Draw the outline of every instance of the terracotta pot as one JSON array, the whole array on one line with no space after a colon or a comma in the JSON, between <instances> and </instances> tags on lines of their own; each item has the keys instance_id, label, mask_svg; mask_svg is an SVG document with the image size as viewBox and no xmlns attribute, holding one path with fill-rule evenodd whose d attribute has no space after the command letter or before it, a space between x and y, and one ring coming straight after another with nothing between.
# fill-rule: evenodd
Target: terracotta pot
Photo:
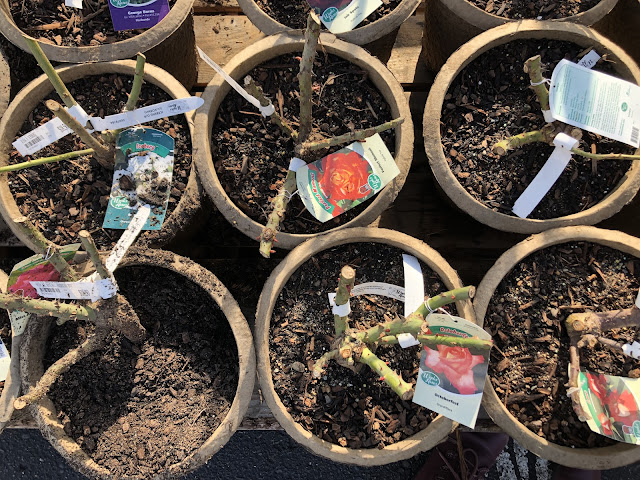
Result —
<instances>
[{"instance_id":1,"label":"terracotta pot","mask_svg":"<svg viewBox=\"0 0 640 480\"><path fill-rule=\"evenodd\" d=\"M370 79L389 104L393 118L404 117L404 123L396 128L395 158L400 174L378 194L373 199L362 213L352 220L329 231L370 224L393 202L405 182L412 160L414 135L409 106L401 86L381 62L359 47L344 42L329 34L321 34L320 41L325 51L345 59L368 72ZM196 132L194 157L197 165L200 181L220 212L237 228L251 238L256 239L261 233L263 226L246 215L234 204L225 191L218 178L212 158L211 145L211 130L218 109L231 87L218 74L207 86L202 96L204 104L196 113ZM304 42L303 37L297 34L290 33L270 36L247 48L234 57L225 67L226 72L238 82L254 68L280 55L302 51ZM290 249L317 234L293 234L279 231L277 247Z\"/></svg>"},{"instance_id":2,"label":"terracotta pot","mask_svg":"<svg viewBox=\"0 0 640 480\"><path fill-rule=\"evenodd\" d=\"M275 304L282 290L293 273L304 263L312 257L323 251L339 245L358 242L380 243L396 247L418 258L430 267L442 280L446 287L450 289L462 286L462 282L453 268L434 250L421 241L396 231L377 228L353 228L317 237L307 241L291 251L272 273L265 284L258 303L255 328L258 364L258 375L263 395L276 419L292 438L314 453L338 462L368 466L381 465L409 458L422 451L427 451L444 440L457 424L440 415L423 430L404 440L381 449L353 449L339 446L321 439L298 424L287 411L274 388L269 355L269 335L271 318ZM458 315L472 321L476 319L469 301L455 303Z\"/></svg>"},{"instance_id":3,"label":"terracotta pot","mask_svg":"<svg viewBox=\"0 0 640 480\"><path fill-rule=\"evenodd\" d=\"M0 47L0 119L3 117L6 110L10 101L11 85L10 68L5 54Z\"/></svg>"},{"instance_id":4,"label":"terracotta pot","mask_svg":"<svg viewBox=\"0 0 640 480\"><path fill-rule=\"evenodd\" d=\"M109 44L95 46L71 47L52 45L41 42L39 43L46 56L52 61L66 63L105 62L135 57L138 52L146 53L149 62L164 68L178 78L187 88L191 88L197 78L198 57L196 53L192 9L194 0L178 0L167 15L156 25L129 39ZM0 0L0 32L12 43L26 52L30 52L23 37L24 33L16 25L9 11L9 0Z\"/></svg>"},{"instance_id":5,"label":"terracotta pot","mask_svg":"<svg viewBox=\"0 0 640 480\"><path fill-rule=\"evenodd\" d=\"M421 0L402 0L400 4L390 13L376 21L364 26L358 27L351 31L336 35L341 39L347 42L359 45L367 44L384 36L399 28L402 23L415 11ZM272 18L258 6L254 0L237 0L243 11L255 26L261 31L267 35L271 35L293 30L292 29L278 22Z\"/></svg>"},{"instance_id":6,"label":"terracotta pot","mask_svg":"<svg viewBox=\"0 0 640 480\"><path fill-rule=\"evenodd\" d=\"M54 89L47 77L42 75L22 89L10 105L0 124L0 165L7 165L13 142L24 121L32 111ZM172 214L166 218L161 230L143 232L138 241L155 246L165 245L181 231L200 207L201 187L196 177L193 163L187 186L178 204ZM78 65L56 68L63 81L67 83L87 76L117 73L134 76L135 62L129 59L115 62ZM12 218L22 215L9 188L7 173L0 176L0 213L15 235L28 247L35 250L31 240L19 229L15 227ZM156 85L174 98L182 98L190 96L183 86L165 71L151 64L145 64L145 82ZM193 121L194 112L185 113L188 122L193 143L194 134Z\"/></svg>"},{"instance_id":7,"label":"terracotta pot","mask_svg":"<svg viewBox=\"0 0 640 480\"><path fill-rule=\"evenodd\" d=\"M166 251L156 250L148 251L138 250L129 252L118 268L133 266L149 266L161 268L176 272L197 285L218 304L230 324L237 345L239 364L239 376L236 394L228 414L210 437L193 453L180 462L170 466L163 472L152 478L173 479L201 467L219 450L224 446L239 426L249 405L255 381L255 353L250 329L237 303L225 286L210 272L189 259ZM91 478L101 479L132 478L115 475L92 460L66 432L57 415L55 406L48 397L44 398L30 407L30 411L43 435L66 460L78 471ZM54 321L43 317L43 322L32 322L28 325L21 353L22 380L26 391L33 387L44 372L43 358L50 329L55 328Z\"/></svg>"},{"instance_id":8,"label":"terracotta pot","mask_svg":"<svg viewBox=\"0 0 640 480\"><path fill-rule=\"evenodd\" d=\"M534 233L557 227L584 224L594 224L612 216L633 199L640 186L640 164L634 162L615 188L595 206L567 216L544 220L517 217L495 212L471 196L459 182L450 169L442 148L440 129L441 112L445 96L456 76L475 59L492 48L520 39L552 39L568 41L584 47L595 47L600 54L607 54L614 63L617 73L626 80L640 85L640 70L630 57L617 46L591 29L576 24L527 20L494 28L476 37L461 47L449 58L436 78L428 96L423 119L423 131L425 147L431 168L440 187L456 206L479 221L499 230L521 233Z\"/></svg>"},{"instance_id":9,"label":"terracotta pot","mask_svg":"<svg viewBox=\"0 0 640 480\"><path fill-rule=\"evenodd\" d=\"M518 23L519 20L504 18L484 11L466 0L425 0L425 25L423 33L423 45L424 57L429 69L435 72L439 71L450 55L459 47L476 36L492 28L507 24ZM563 23L568 22L588 26L592 26L607 36L607 32L599 29L599 22L605 18L617 4L619 0L602 0L590 9L576 15L550 21Z\"/></svg>"},{"instance_id":10,"label":"terracotta pot","mask_svg":"<svg viewBox=\"0 0 640 480\"><path fill-rule=\"evenodd\" d=\"M612 446L597 448L570 448L552 443L540 437L524 426L508 411L496 393L488 376L485 386L483 401L483 406L494 421L498 425L526 449L541 457L566 466L590 470L599 470L615 468L640 461L640 446L623 443L618 443ZM621 232L586 226L577 226L554 229L530 237L519 243L504 253L487 273L479 285L474 302L474 307L478 323L482 326L491 299L496 289L504 278L517 264L530 255L547 247L562 243L574 241L589 241L615 249L640 258L640 239L633 237Z\"/></svg>"}]
</instances>

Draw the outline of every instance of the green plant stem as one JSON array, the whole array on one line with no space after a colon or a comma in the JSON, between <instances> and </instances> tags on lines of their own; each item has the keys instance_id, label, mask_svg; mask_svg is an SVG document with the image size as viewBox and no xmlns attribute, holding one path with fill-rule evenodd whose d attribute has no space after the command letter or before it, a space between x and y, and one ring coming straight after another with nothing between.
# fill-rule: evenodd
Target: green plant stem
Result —
<instances>
[{"instance_id":1,"label":"green plant stem","mask_svg":"<svg viewBox=\"0 0 640 480\"><path fill-rule=\"evenodd\" d=\"M494 343L490 340L484 340L474 337L470 337L466 338L440 335L428 335L418 334L417 339L422 345L429 346L434 346L441 345L454 347L459 346L464 348L485 349L491 349ZM390 345L399 344L397 336L389 335L381 338L379 343Z\"/></svg>"},{"instance_id":2,"label":"green plant stem","mask_svg":"<svg viewBox=\"0 0 640 480\"><path fill-rule=\"evenodd\" d=\"M66 110L58 103L52 100L48 100L44 103L50 111L59 118L66 125L76 133L87 146L94 150L95 157L102 166L108 169L113 169L114 160L112 151L108 147L104 145L94 137Z\"/></svg>"},{"instance_id":3,"label":"green plant stem","mask_svg":"<svg viewBox=\"0 0 640 480\"><path fill-rule=\"evenodd\" d=\"M300 64L300 70L298 78L299 82L300 98L300 123L298 139L298 144L305 142L310 134L312 129L312 76L313 62L315 57L320 31L320 24L315 14L311 11L308 16L307 21L307 27L305 33L305 42Z\"/></svg>"},{"instance_id":4,"label":"green plant stem","mask_svg":"<svg viewBox=\"0 0 640 480\"><path fill-rule=\"evenodd\" d=\"M84 150L76 151L54 156L41 158L6 166L0 167L0 173L16 171L44 164L52 163L77 158L86 155L90 155L94 153L94 149L86 149Z\"/></svg>"},{"instance_id":5,"label":"green plant stem","mask_svg":"<svg viewBox=\"0 0 640 480\"><path fill-rule=\"evenodd\" d=\"M542 72L541 55L537 55L525 61L524 68L524 72L528 73L532 88L536 94L542 110L550 110L549 99L549 92L543 80Z\"/></svg>"},{"instance_id":6,"label":"green plant stem","mask_svg":"<svg viewBox=\"0 0 640 480\"><path fill-rule=\"evenodd\" d=\"M109 272L106 268L101 258L98 250L90 234L85 230L83 230L78 233L81 242L85 250L89 256L92 263L96 269L96 271L102 279L106 279L111 278L111 274Z\"/></svg>"},{"instance_id":7,"label":"green plant stem","mask_svg":"<svg viewBox=\"0 0 640 480\"><path fill-rule=\"evenodd\" d=\"M300 156L304 156L309 152L340 145L350 143L357 141L364 140L374 135L396 127L400 125L404 122L404 117L400 117L380 125L352 132L342 135L325 139L317 142L306 142L299 146L297 152Z\"/></svg>"},{"instance_id":8,"label":"green plant stem","mask_svg":"<svg viewBox=\"0 0 640 480\"><path fill-rule=\"evenodd\" d=\"M125 111L132 111L136 109L136 105L140 94L143 83L144 77L144 70L145 66L146 58L141 52L137 54L136 64L132 88L130 93L125 107Z\"/></svg>"},{"instance_id":9,"label":"green plant stem","mask_svg":"<svg viewBox=\"0 0 640 480\"><path fill-rule=\"evenodd\" d=\"M399 396L404 400L408 400L412 398L413 394L413 386L402 379L402 377L389 368L387 364L376 356L369 348L364 347L358 362L368 365L374 372L378 374L383 381Z\"/></svg>"},{"instance_id":10,"label":"green plant stem","mask_svg":"<svg viewBox=\"0 0 640 480\"><path fill-rule=\"evenodd\" d=\"M507 151L515 149L528 144L539 142L547 143L551 142L552 143L555 136L555 129L553 129L553 136L549 137L549 129L542 128L544 129L525 132L497 142L492 148L493 152L499 155L504 155Z\"/></svg>"},{"instance_id":11,"label":"green plant stem","mask_svg":"<svg viewBox=\"0 0 640 480\"><path fill-rule=\"evenodd\" d=\"M21 216L13 219L13 222L24 232L35 247L36 252L44 256L48 256L49 261L59 273L62 280L70 282L77 281L78 277L69 264L59 252L59 248L54 244L48 241L44 236L33 224L26 216Z\"/></svg>"},{"instance_id":12,"label":"green plant stem","mask_svg":"<svg viewBox=\"0 0 640 480\"><path fill-rule=\"evenodd\" d=\"M64 303L43 299L35 299L15 294L0 294L0 304L4 309L13 310L19 310L38 315L47 315L68 320L83 320L92 322L96 322L96 310L91 307Z\"/></svg>"},{"instance_id":13,"label":"green plant stem","mask_svg":"<svg viewBox=\"0 0 640 480\"><path fill-rule=\"evenodd\" d=\"M262 90L253 80L249 75L244 80L245 88L247 92L259 100L262 106L267 106L271 103ZM269 117L269 121L275 125L286 135L290 137L296 142L299 133L295 131L276 111Z\"/></svg>"},{"instance_id":14,"label":"green plant stem","mask_svg":"<svg viewBox=\"0 0 640 480\"><path fill-rule=\"evenodd\" d=\"M324 370L328 365L329 361L336 358L338 354L338 350L332 350L325 353L315 362L312 373L313 378L318 378L323 374Z\"/></svg>"},{"instance_id":15,"label":"green plant stem","mask_svg":"<svg viewBox=\"0 0 640 480\"><path fill-rule=\"evenodd\" d=\"M276 236L280 225L284 219L287 206L291 196L297 189L296 176L295 172L289 170L282 186L273 201L273 209L268 218L268 222L263 228L259 238L260 242L260 246L259 250L261 255L266 258L270 258L271 253L275 253L272 249L273 244L276 240Z\"/></svg>"},{"instance_id":16,"label":"green plant stem","mask_svg":"<svg viewBox=\"0 0 640 480\"><path fill-rule=\"evenodd\" d=\"M77 103L42 50L38 42L33 38L23 34L23 38L41 68L48 78L63 102L68 108L74 107Z\"/></svg>"},{"instance_id":17,"label":"green plant stem","mask_svg":"<svg viewBox=\"0 0 640 480\"><path fill-rule=\"evenodd\" d=\"M353 287L355 280L355 269L347 265L342 267L336 291L335 304L338 306L344 305L349 302L350 292ZM336 336L342 335L349 327L348 323L349 319L348 316L341 316L334 313L334 325Z\"/></svg>"},{"instance_id":18,"label":"green plant stem","mask_svg":"<svg viewBox=\"0 0 640 480\"><path fill-rule=\"evenodd\" d=\"M635 161L640 160L640 155L618 154L595 154L588 152L575 148L570 151L575 154L589 159L600 160L630 160Z\"/></svg>"}]
</instances>

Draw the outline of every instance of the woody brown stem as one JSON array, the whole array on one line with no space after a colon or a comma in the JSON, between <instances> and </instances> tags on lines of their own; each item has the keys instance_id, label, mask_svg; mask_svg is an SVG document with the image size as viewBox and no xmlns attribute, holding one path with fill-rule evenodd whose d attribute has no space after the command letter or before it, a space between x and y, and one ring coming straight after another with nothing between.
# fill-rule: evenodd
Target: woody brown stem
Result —
<instances>
[{"instance_id":1,"label":"woody brown stem","mask_svg":"<svg viewBox=\"0 0 640 480\"><path fill-rule=\"evenodd\" d=\"M312 372L313 378L317 378L321 377L324 370L328 365L329 361L336 358L338 354L338 350L332 350L327 352L320 357L315 363Z\"/></svg>"},{"instance_id":2,"label":"woody brown stem","mask_svg":"<svg viewBox=\"0 0 640 480\"><path fill-rule=\"evenodd\" d=\"M549 93L543 78L542 72L541 55L537 55L525 61L524 68L524 72L528 74L530 79L531 87L536 94L542 110L550 110L549 99Z\"/></svg>"},{"instance_id":3,"label":"woody brown stem","mask_svg":"<svg viewBox=\"0 0 640 480\"><path fill-rule=\"evenodd\" d=\"M300 64L300 70L298 78L299 82L300 98L300 122L299 133L297 141L300 144L306 141L312 130L312 76L313 62L315 57L320 31L320 23L316 15L311 11L308 16L307 21L307 27L305 33L305 42Z\"/></svg>"},{"instance_id":4,"label":"woody brown stem","mask_svg":"<svg viewBox=\"0 0 640 480\"><path fill-rule=\"evenodd\" d=\"M90 234L85 230L81 230L78 235L85 250L89 256L92 263L96 269L96 271L102 279L107 279L111 277L110 272L106 268L101 258L98 250Z\"/></svg>"},{"instance_id":5,"label":"woody brown stem","mask_svg":"<svg viewBox=\"0 0 640 480\"><path fill-rule=\"evenodd\" d=\"M640 309L635 306L630 308L625 309L601 312L594 312L574 313L568 316L565 322L569 336L573 340L577 343L581 337L590 334L599 336L602 332L616 328L631 327L635 327L640 326Z\"/></svg>"},{"instance_id":6,"label":"woody brown stem","mask_svg":"<svg viewBox=\"0 0 640 480\"><path fill-rule=\"evenodd\" d=\"M350 292L353 287L355 280L355 269L347 265L342 267L336 291L335 304L338 306L344 305L349 302ZM336 336L340 336L349 328L348 324L349 316L341 316L334 313L334 327Z\"/></svg>"},{"instance_id":7,"label":"woody brown stem","mask_svg":"<svg viewBox=\"0 0 640 480\"><path fill-rule=\"evenodd\" d=\"M580 421L584 422L591 418L591 417L582 407L580 403L579 392L579 386L578 381L580 370L580 364L578 348L574 343L570 347L570 357L569 378L568 385L573 408Z\"/></svg>"},{"instance_id":8,"label":"woody brown stem","mask_svg":"<svg viewBox=\"0 0 640 480\"><path fill-rule=\"evenodd\" d=\"M266 258L270 258L271 253L275 253L272 249L273 244L276 240L277 233L284 219L287 206L293 193L297 190L296 176L295 172L289 170L282 186L273 200L273 208L268 218L267 224L263 228L259 238L260 242L260 246L259 250L261 255Z\"/></svg>"},{"instance_id":9,"label":"woody brown stem","mask_svg":"<svg viewBox=\"0 0 640 480\"><path fill-rule=\"evenodd\" d=\"M265 95L263 91L253 80L249 75L244 80L245 88L247 92L259 100L262 106L267 106L271 104L270 100ZM298 134L275 110L269 117L270 122L276 125L285 135L290 137L295 141L297 140Z\"/></svg>"}]
</instances>

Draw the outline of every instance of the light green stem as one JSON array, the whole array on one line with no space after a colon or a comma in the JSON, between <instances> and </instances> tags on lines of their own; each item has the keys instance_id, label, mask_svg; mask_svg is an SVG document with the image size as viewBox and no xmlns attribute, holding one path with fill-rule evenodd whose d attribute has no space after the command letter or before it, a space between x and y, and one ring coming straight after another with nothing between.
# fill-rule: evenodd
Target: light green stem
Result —
<instances>
[{"instance_id":1,"label":"light green stem","mask_svg":"<svg viewBox=\"0 0 640 480\"><path fill-rule=\"evenodd\" d=\"M267 106L271 103L262 90L253 80L249 75L244 80L245 88L247 92L259 100L262 106ZM296 131L275 111L269 118L270 122L277 126L284 134L290 137L296 142L299 133Z\"/></svg>"},{"instance_id":2,"label":"light green stem","mask_svg":"<svg viewBox=\"0 0 640 480\"><path fill-rule=\"evenodd\" d=\"M59 162L60 161L74 159L86 155L90 155L94 153L94 149L86 149L84 150L76 151L54 156L41 158L6 166L0 167L0 173L11 172L33 167L44 164Z\"/></svg>"},{"instance_id":3,"label":"light green stem","mask_svg":"<svg viewBox=\"0 0 640 480\"><path fill-rule=\"evenodd\" d=\"M400 375L391 370L385 362L380 359L365 346L359 359L359 362L366 364L376 373L380 375L380 379L384 381L397 395L404 400L408 400L412 398L413 394L413 386L410 384L405 382Z\"/></svg>"},{"instance_id":4,"label":"light green stem","mask_svg":"<svg viewBox=\"0 0 640 480\"><path fill-rule=\"evenodd\" d=\"M544 81L542 74L541 55L537 55L530 58L524 63L524 72L528 73L532 88L536 94L542 110L550 110L549 99L549 93Z\"/></svg>"},{"instance_id":5,"label":"light green stem","mask_svg":"<svg viewBox=\"0 0 640 480\"><path fill-rule=\"evenodd\" d=\"M47 315L68 320L75 320L73 319L95 322L96 318L96 311L91 307L65 303L42 299L35 299L14 294L0 294L0 304L4 309L11 310L19 310L38 315Z\"/></svg>"},{"instance_id":6,"label":"light green stem","mask_svg":"<svg viewBox=\"0 0 640 480\"><path fill-rule=\"evenodd\" d=\"M336 293L335 302L337 306L345 305L349 301L350 293L355 281L355 270L346 264L341 270ZM341 316L334 313L334 325L336 336L340 336L349 328L348 321L349 320L348 316Z\"/></svg>"},{"instance_id":7,"label":"light green stem","mask_svg":"<svg viewBox=\"0 0 640 480\"><path fill-rule=\"evenodd\" d=\"M132 87L128 100L125 107L125 111L131 111L135 110L137 102L139 98L140 93L144 78L144 70L146 58L142 53L138 53L137 56L136 65Z\"/></svg>"},{"instance_id":8,"label":"light green stem","mask_svg":"<svg viewBox=\"0 0 640 480\"><path fill-rule=\"evenodd\" d=\"M588 152L576 148L572 148L571 152L577 155L587 158L597 160L631 160L633 161L640 160L640 155L618 154L595 154Z\"/></svg>"},{"instance_id":9,"label":"light green stem","mask_svg":"<svg viewBox=\"0 0 640 480\"><path fill-rule=\"evenodd\" d=\"M111 274L109 272L106 268L101 258L98 250L90 234L85 230L81 230L78 235L85 250L89 256L91 261L96 269L96 271L102 279L106 279L111 278Z\"/></svg>"},{"instance_id":10,"label":"light green stem","mask_svg":"<svg viewBox=\"0 0 640 480\"><path fill-rule=\"evenodd\" d=\"M287 206L292 195L297 190L296 177L296 172L289 170L282 186L273 201L273 209L268 218L268 223L264 226L259 238L260 242L260 246L259 250L261 255L266 258L270 258L271 253L275 253L272 249L273 244L276 240L276 236L280 226L284 219Z\"/></svg>"},{"instance_id":11,"label":"light green stem","mask_svg":"<svg viewBox=\"0 0 640 480\"><path fill-rule=\"evenodd\" d=\"M336 358L338 354L338 350L332 350L327 352L320 357L315 363L312 372L313 378L320 378L325 369L328 365L329 361Z\"/></svg>"}]
</instances>

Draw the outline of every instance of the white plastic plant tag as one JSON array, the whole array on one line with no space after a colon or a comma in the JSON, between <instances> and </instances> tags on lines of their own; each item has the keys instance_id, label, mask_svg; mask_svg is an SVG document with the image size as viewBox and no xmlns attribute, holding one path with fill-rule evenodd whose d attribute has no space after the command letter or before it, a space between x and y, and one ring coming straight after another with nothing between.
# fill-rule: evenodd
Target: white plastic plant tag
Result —
<instances>
[{"instance_id":1,"label":"white plastic plant tag","mask_svg":"<svg viewBox=\"0 0 640 480\"><path fill-rule=\"evenodd\" d=\"M600 59L601 57L596 51L592 49L585 55L583 57L578 63L578 65L591 69Z\"/></svg>"},{"instance_id":2,"label":"white plastic plant tag","mask_svg":"<svg viewBox=\"0 0 640 480\"><path fill-rule=\"evenodd\" d=\"M548 192L563 172L571 158L571 149L578 144L577 140L563 133L559 133L554 139L554 144L556 147L549 158L535 177L516 201L512 209L515 214L522 218L528 217Z\"/></svg>"},{"instance_id":3,"label":"white plastic plant tag","mask_svg":"<svg viewBox=\"0 0 640 480\"><path fill-rule=\"evenodd\" d=\"M30 282L40 296L44 298L68 299L87 300L96 301L101 298L105 299L113 297L117 292L117 288L110 279L103 279L96 282L87 281L69 282L35 281Z\"/></svg>"},{"instance_id":4,"label":"white plastic plant tag","mask_svg":"<svg viewBox=\"0 0 640 480\"><path fill-rule=\"evenodd\" d=\"M403 349L418 345L421 343L414 337L414 336L409 333L402 333L397 335L396 336L399 344Z\"/></svg>"},{"instance_id":5,"label":"white plastic plant tag","mask_svg":"<svg viewBox=\"0 0 640 480\"><path fill-rule=\"evenodd\" d=\"M315 11L324 25L334 34L338 34L350 31L357 27L360 23L383 3L381 0L307 0L307 2Z\"/></svg>"},{"instance_id":6,"label":"white plastic plant tag","mask_svg":"<svg viewBox=\"0 0 640 480\"><path fill-rule=\"evenodd\" d=\"M295 157L293 157L290 162L289 166L289 170L295 172L301 167L306 165L305 161L299 158Z\"/></svg>"},{"instance_id":7,"label":"white plastic plant tag","mask_svg":"<svg viewBox=\"0 0 640 480\"><path fill-rule=\"evenodd\" d=\"M215 62L198 47L197 48L199 55L205 62L226 80L232 88L256 108L259 110L263 117L267 117L271 115L275 112L275 106L271 103L266 106L262 106L259 100L250 94L243 88L231 77Z\"/></svg>"},{"instance_id":8,"label":"white plastic plant tag","mask_svg":"<svg viewBox=\"0 0 640 480\"><path fill-rule=\"evenodd\" d=\"M19 138L12 144L22 156L31 155L69 134L73 131L68 127L57 117L56 117ZM84 126L90 118L79 104L67 109L70 114Z\"/></svg>"},{"instance_id":9,"label":"white plastic plant tag","mask_svg":"<svg viewBox=\"0 0 640 480\"><path fill-rule=\"evenodd\" d=\"M65 0L65 6L71 7L74 8L82 9L83 5L82 4L82 0Z\"/></svg>"},{"instance_id":10,"label":"white plastic plant tag","mask_svg":"<svg viewBox=\"0 0 640 480\"><path fill-rule=\"evenodd\" d=\"M415 311L424 301L424 281L422 271L418 260L416 257L406 254L402 254L403 262L405 289L404 312L404 316L407 317Z\"/></svg>"},{"instance_id":11,"label":"white plastic plant tag","mask_svg":"<svg viewBox=\"0 0 640 480\"><path fill-rule=\"evenodd\" d=\"M640 358L640 344L636 341L635 341L631 344L626 344L622 346L622 350L626 355L637 359Z\"/></svg>"},{"instance_id":12,"label":"white plastic plant tag","mask_svg":"<svg viewBox=\"0 0 640 480\"><path fill-rule=\"evenodd\" d=\"M134 216L128 226L105 262L106 269L111 273L113 273L122 259L141 231L145 223L151 212L151 209L149 205L142 205Z\"/></svg>"},{"instance_id":13,"label":"white plastic plant tag","mask_svg":"<svg viewBox=\"0 0 640 480\"><path fill-rule=\"evenodd\" d=\"M363 295L379 295L389 297L404 302L405 298L405 288L381 282L369 282L357 285L352 288L351 293L352 297Z\"/></svg>"},{"instance_id":14,"label":"white plastic plant tag","mask_svg":"<svg viewBox=\"0 0 640 480\"><path fill-rule=\"evenodd\" d=\"M13 333L14 336L18 336L23 334L25 330L31 314L26 312L18 311L12 311L8 314L10 319Z\"/></svg>"},{"instance_id":15,"label":"white plastic plant tag","mask_svg":"<svg viewBox=\"0 0 640 480\"><path fill-rule=\"evenodd\" d=\"M339 316L344 317L348 316L351 312L350 304L349 300L348 302L342 305L336 305L335 301L336 293L328 293L329 302L332 308L332 313Z\"/></svg>"},{"instance_id":16,"label":"white plastic plant tag","mask_svg":"<svg viewBox=\"0 0 640 480\"><path fill-rule=\"evenodd\" d=\"M589 131L640 148L640 87L629 82L587 68L566 60L561 60L553 71L549 93L550 108L555 119Z\"/></svg>"},{"instance_id":17,"label":"white plastic plant tag","mask_svg":"<svg viewBox=\"0 0 640 480\"><path fill-rule=\"evenodd\" d=\"M0 338L0 382L4 382L8 376L11 360L7 349L1 338Z\"/></svg>"},{"instance_id":18,"label":"white plastic plant tag","mask_svg":"<svg viewBox=\"0 0 640 480\"><path fill-rule=\"evenodd\" d=\"M436 345L424 345L423 348L413 402L426 407L468 427L474 428L482 399L490 353L490 349L471 346L447 346L440 344ZM483 340L491 340L491 336L479 326L463 318L441 314L429 314L429 327L431 334L451 337L476 338Z\"/></svg>"},{"instance_id":19,"label":"white plastic plant tag","mask_svg":"<svg viewBox=\"0 0 640 480\"><path fill-rule=\"evenodd\" d=\"M635 304L636 306L636 307L640 308L640 290L639 290L636 300Z\"/></svg>"}]
</instances>

